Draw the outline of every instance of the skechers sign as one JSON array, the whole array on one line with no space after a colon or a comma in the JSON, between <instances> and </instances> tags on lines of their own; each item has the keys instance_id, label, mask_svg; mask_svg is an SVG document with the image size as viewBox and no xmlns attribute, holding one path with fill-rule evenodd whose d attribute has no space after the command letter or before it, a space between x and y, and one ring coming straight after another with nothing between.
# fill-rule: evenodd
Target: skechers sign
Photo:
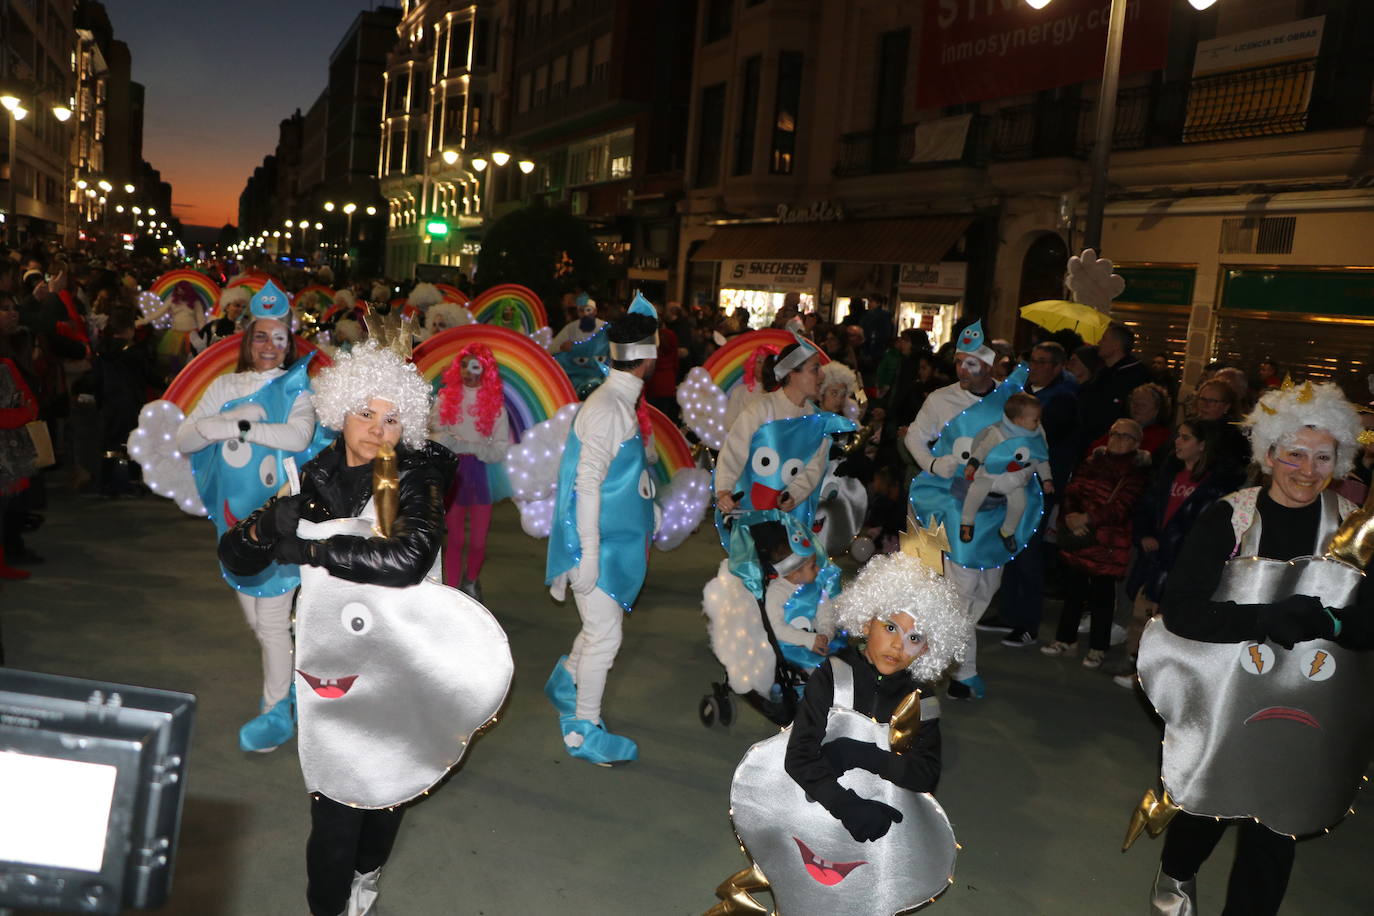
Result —
<instances>
[{"instance_id":1,"label":"skechers sign","mask_svg":"<svg viewBox=\"0 0 1374 916\"><path fill-rule=\"evenodd\" d=\"M721 283L722 288L785 291L813 291L818 287L820 275L820 262L800 260L734 260L722 262Z\"/></svg>"}]
</instances>

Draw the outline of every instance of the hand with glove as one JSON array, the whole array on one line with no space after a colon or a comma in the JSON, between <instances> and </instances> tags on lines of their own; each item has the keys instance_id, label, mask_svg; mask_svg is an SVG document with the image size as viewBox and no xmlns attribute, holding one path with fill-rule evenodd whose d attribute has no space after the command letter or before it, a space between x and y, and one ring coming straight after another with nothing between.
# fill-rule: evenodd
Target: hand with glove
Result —
<instances>
[{"instance_id":1,"label":"hand with glove","mask_svg":"<svg viewBox=\"0 0 1374 916\"><path fill-rule=\"evenodd\" d=\"M1292 649L1296 643L1319 638L1332 639L1336 634L1336 621L1324 607L1320 600L1312 596L1294 595L1273 604L1262 606L1258 616L1257 625L1261 636L1287 649Z\"/></svg>"},{"instance_id":2,"label":"hand with glove","mask_svg":"<svg viewBox=\"0 0 1374 916\"><path fill-rule=\"evenodd\" d=\"M303 539L293 534L282 537L276 541L273 550L273 557L276 562L285 565L318 565L315 561L315 548L319 541Z\"/></svg>"},{"instance_id":3,"label":"hand with glove","mask_svg":"<svg viewBox=\"0 0 1374 916\"><path fill-rule=\"evenodd\" d=\"M838 777L851 769L862 769L880 775L888 761L889 751L885 751L874 744L846 737L841 737L823 744L822 751Z\"/></svg>"},{"instance_id":4,"label":"hand with glove","mask_svg":"<svg viewBox=\"0 0 1374 916\"><path fill-rule=\"evenodd\" d=\"M571 568L568 573L569 585L575 594L584 595L590 594L596 587L599 576L599 556L584 554L578 565Z\"/></svg>"},{"instance_id":5,"label":"hand with glove","mask_svg":"<svg viewBox=\"0 0 1374 916\"><path fill-rule=\"evenodd\" d=\"M831 811L842 823L851 836L858 842L864 842L877 840L885 836L894 823L900 823L903 819L902 813L896 809L881 802L860 797L851 790L845 790L845 796Z\"/></svg>"},{"instance_id":6,"label":"hand with glove","mask_svg":"<svg viewBox=\"0 0 1374 916\"><path fill-rule=\"evenodd\" d=\"M300 519L300 510L296 500L289 498L276 498L268 503L258 515L254 539L261 543L271 543L283 538L295 535Z\"/></svg>"},{"instance_id":7,"label":"hand with glove","mask_svg":"<svg viewBox=\"0 0 1374 916\"><path fill-rule=\"evenodd\" d=\"M218 417L235 421L242 420L253 422L259 422L266 418L266 412L262 405L255 403L249 403L219 412Z\"/></svg>"},{"instance_id":8,"label":"hand with glove","mask_svg":"<svg viewBox=\"0 0 1374 916\"><path fill-rule=\"evenodd\" d=\"M238 438L240 431L238 425L238 420L220 415L203 418L195 423L195 428L201 437L212 442L217 442Z\"/></svg>"},{"instance_id":9,"label":"hand with glove","mask_svg":"<svg viewBox=\"0 0 1374 916\"><path fill-rule=\"evenodd\" d=\"M958 471L959 463L958 459L952 455L946 455L935 458L932 462L930 472L936 476L948 479L953 478Z\"/></svg>"}]
</instances>

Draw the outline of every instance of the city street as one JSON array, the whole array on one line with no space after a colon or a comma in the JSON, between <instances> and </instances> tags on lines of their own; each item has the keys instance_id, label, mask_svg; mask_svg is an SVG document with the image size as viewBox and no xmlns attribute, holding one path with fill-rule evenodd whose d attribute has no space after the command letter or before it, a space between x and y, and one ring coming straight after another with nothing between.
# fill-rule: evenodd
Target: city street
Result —
<instances>
[{"instance_id":1,"label":"city street","mask_svg":"<svg viewBox=\"0 0 1374 916\"><path fill-rule=\"evenodd\" d=\"M720 671L708 647L699 605L701 586L716 567L719 549L705 530L673 554L654 553L648 582L611 675L605 709L614 729L639 741L640 762L604 770L567 757L542 688L547 672L577 631L575 610L552 603L541 583L545 545L523 535L508 502L496 514L484 584L488 605L510 634L517 676L502 720L477 742L461 771L410 813L382 882L381 907L388 914L701 914L714 903L713 887L745 863L731 834L727 801L732 770L747 747L774 731L755 711L742 707L733 727L707 729L696 718L697 701ZM214 563L212 527L160 499L104 501L55 494L46 525L30 543L49 560L26 582L0 585L7 654L15 667L191 691L200 700L171 905L161 912L183 916L268 916L305 913L303 850L309 816L293 742L266 756L240 753L235 732L258 703L258 649ZM982 703L943 703L944 776L938 793L963 847L953 885L930 911L965 914L1144 914L1161 843L1144 838L1125 856L1118 850L1130 810L1156 774L1159 733L1141 699L1070 659L1048 659L1034 649L1009 650L984 633L980 663L990 694ZM1334 916L1369 912L1366 864L1374 825L1362 810L1326 838L1300 844L1284 913ZM1220 847L1199 880L1203 912L1216 913L1230 861L1230 840Z\"/></svg>"}]
</instances>

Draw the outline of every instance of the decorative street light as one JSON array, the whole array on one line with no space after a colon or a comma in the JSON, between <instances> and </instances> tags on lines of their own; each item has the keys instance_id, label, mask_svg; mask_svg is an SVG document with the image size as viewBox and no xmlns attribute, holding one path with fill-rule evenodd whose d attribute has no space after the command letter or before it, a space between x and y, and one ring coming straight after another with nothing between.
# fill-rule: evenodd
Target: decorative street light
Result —
<instances>
[{"instance_id":1,"label":"decorative street light","mask_svg":"<svg viewBox=\"0 0 1374 916\"><path fill-rule=\"evenodd\" d=\"M459 158L459 153L451 149L444 149L441 155L444 163L451 166L455 164Z\"/></svg>"},{"instance_id":2,"label":"decorative street light","mask_svg":"<svg viewBox=\"0 0 1374 916\"><path fill-rule=\"evenodd\" d=\"M502 150L498 150L492 153L492 161L499 167L504 167L510 160L510 154Z\"/></svg>"}]
</instances>

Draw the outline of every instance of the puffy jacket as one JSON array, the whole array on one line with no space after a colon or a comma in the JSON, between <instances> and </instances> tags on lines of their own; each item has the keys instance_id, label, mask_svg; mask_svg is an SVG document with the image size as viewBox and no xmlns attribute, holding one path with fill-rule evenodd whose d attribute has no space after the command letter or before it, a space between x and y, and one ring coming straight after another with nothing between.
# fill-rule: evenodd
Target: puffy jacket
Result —
<instances>
[{"instance_id":1,"label":"puffy jacket","mask_svg":"<svg viewBox=\"0 0 1374 916\"><path fill-rule=\"evenodd\" d=\"M1159 549L1149 552L1140 549L1126 584L1128 594L1133 597L1143 588L1148 599L1157 603L1162 598L1167 578L1181 551L1186 537L1202 513L1220 498L1243 484L1245 473L1230 467L1219 467L1207 474L1164 525L1163 519L1173 482L1184 464L1171 453L1163 462L1138 503L1134 523L1134 541L1137 546L1145 537L1154 537L1159 543Z\"/></svg>"},{"instance_id":2,"label":"puffy jacket","mask_svg":"<svg viewBox=\"0 0 1374 916\"><path fill-rule=\"evenodd\" d=\"M1134 508L1147 483L1148 454L1139 451L1117 456L1101 448L1088 457L1077 469L1064 494L1061 502L1059 528L1062 538L1069 532L1064 518L1071 513L1087 513L1095 538L1094 544L1074 550L1060 549L1060 559L1093 575L1125 576L1131 544L1131 521Z\"/></svg>"},{"instance_id":3,"label":"puffy jacket","mask_svg":"<svg viewBox=\"0 0 1374 916\"><path fill-rule=\"evenodd\" d=\"M452 452L431 440L418 450L396 446L400 478L398 511L390 538L337 535L321 541L302 541L306 563L326 568L333 576L349 581L401 588L419 583L430 570L443 545L446 528L443 498L457 461ZM302 468L301 494L277 498L296 501L302 519L316 522L359 515L371 496L371 467L364 472L345 467L343 444L339 438ZM219 558L225 568L238 575L252 575L264 569L273 559L276 542L252 540L248 534L275 499L228 530L219 543Z\"/></svg>"}]
</instances>

